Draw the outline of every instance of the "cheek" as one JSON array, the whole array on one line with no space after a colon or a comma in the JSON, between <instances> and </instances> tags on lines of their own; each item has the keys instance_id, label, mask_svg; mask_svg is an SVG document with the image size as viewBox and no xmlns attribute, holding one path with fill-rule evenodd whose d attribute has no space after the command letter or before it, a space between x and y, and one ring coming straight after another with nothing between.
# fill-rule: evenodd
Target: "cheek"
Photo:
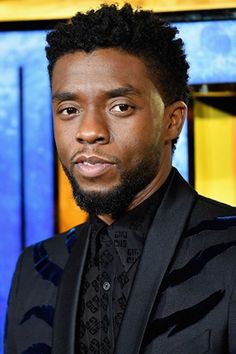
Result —
<instances>
[{"instance_id":1,"label":"cheek","mask_svg":"<svg viewBox=\"0 0 236 354\"><path fill-rule=\"evenodd\" d=\"M116 150L118 154L121 158L125 166L130 167L134 165L142 159L144 154L144 151L150 143L149 134L147 130L141 129L143 130L131 129L127 129L121 133L123 134L119 134L115 140Z\"/></svg>"},{"instance_id":2,"label":"cheek","mask_svg":"<svg viewBox=\"0 0 236 354\"><path fill-rule=\"evenodd\" d=\"M159 136L160 134L159 127L156 125L152 124L146 119L143 123L142 125L138 125L137 127L133 127L130 131L129 137L130 141L132 144L135 150L142 151L147 146L154 143L155 141L159 140Z\"/></svg>"}]
</instances>

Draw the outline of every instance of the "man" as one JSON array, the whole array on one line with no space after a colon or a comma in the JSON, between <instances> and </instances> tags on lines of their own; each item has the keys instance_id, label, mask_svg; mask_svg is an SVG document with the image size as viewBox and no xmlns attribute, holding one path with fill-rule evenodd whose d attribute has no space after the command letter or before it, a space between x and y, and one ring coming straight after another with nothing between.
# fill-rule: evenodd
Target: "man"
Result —
<instances>
[{"instance_id":1,"label":"man","mask_svg":"<svg viewBox=\"0 0 236 354\"><path fill-rule=\"evenodd\" d=\"M46 49L52 90L54 129L59 158L70 181L76 203L90 214L87 222L63 234L41 242L25 250L19 260L13 282L9 304L6 338L6 354L52 353L57 354L90 353L116 353L120 354L155 353L195 354L204 353L224 354L236 352L236 293L235 289L236 269L236 214L233 208L198 195L171 166L172 154L184 121L188 96L187 75L188 68L181 39L176 38L177 30L159 19L156 13L145 11L133 11L129 4L119 9L114 5L104 5L98 10L76 15L69 24L61 24L47 36L48 45Z\"/></svg>"}]
</instances>

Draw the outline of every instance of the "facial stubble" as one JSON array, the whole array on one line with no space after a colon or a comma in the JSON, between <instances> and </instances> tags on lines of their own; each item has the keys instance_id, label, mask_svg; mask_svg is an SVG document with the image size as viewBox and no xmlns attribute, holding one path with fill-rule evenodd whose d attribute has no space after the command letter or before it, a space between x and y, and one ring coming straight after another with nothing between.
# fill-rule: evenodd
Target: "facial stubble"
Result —
<instances>
[{"instance_id":1,"label":"facial stubble","mask_svg":"<svg viewBox=\"0 0 236 354\"><path fill-rule=\"evenodd\" d=\"M111 215L115 219L119 218L127 209L136 195L144 189L155 177L158 172L160 166L161 152L160 143L156 146L150 146L145 152L142 159L138 161L134 167L128 170L124 170L121 166L121 162L116 165L120 172L120 183L108 191L107 192L87 191L81 188L74 175L72 166L69 170L62 162L63 168L71 186L74 199L77 205L82 209L90 214L101 215Z\"/></svg>"}]
</instances>

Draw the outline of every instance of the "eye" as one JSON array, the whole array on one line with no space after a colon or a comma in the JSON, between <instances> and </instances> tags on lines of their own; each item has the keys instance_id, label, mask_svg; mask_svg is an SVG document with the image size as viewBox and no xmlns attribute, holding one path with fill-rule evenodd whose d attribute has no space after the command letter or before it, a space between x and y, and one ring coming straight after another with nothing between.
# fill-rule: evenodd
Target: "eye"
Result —
<instances>
[{"instance_id":1,"label":"eye","mask_svg":"<svg viewBox=\"0 0 236 354\"><path fill-rule=\"evenodd\" d=\"M116 106L114 110L117 110L121 112L125 112L131 107L129 105L125 104L120 104Z\"/></svg>"},{"instance_id":2,"label":"eye","mask_svg":"<svg viewBox=\"0 0 236 354\"><path fill-rule=\"evenodd\" d=\"M110 111L115 114L122 116L127 116L133 112L134 110L134 106L132 106L128 104L116 104L116 105L112 107Z\"/></svg>"},{"instance_id":3,"label":"eye","mask_svg":"<svg viewBox=\"0 0 236 354\"><path fill-rule=\"evenodd\" d=\"M74 107L67 107L62 109L59 111L59 115L60 114L67 116L78 114L78 110Z\"/></svg>"}]
</instances>

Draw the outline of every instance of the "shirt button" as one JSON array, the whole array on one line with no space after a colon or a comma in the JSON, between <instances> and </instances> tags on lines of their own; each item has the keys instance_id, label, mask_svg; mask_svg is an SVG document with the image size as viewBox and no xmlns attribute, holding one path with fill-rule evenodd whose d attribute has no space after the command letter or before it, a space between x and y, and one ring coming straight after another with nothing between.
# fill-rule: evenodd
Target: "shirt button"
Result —
<instances>
[{"instance_id":1,"label":"shirt button","mask_svg":"<svg viewBox=\"0 0 236 354\"><path fill-rule=\"evenodd\" d=\"M103 288L106 292L107 291L110 289L111 285L110 283L106 281L106 282L103 283Z\"/></svg>"}]
</instances>

